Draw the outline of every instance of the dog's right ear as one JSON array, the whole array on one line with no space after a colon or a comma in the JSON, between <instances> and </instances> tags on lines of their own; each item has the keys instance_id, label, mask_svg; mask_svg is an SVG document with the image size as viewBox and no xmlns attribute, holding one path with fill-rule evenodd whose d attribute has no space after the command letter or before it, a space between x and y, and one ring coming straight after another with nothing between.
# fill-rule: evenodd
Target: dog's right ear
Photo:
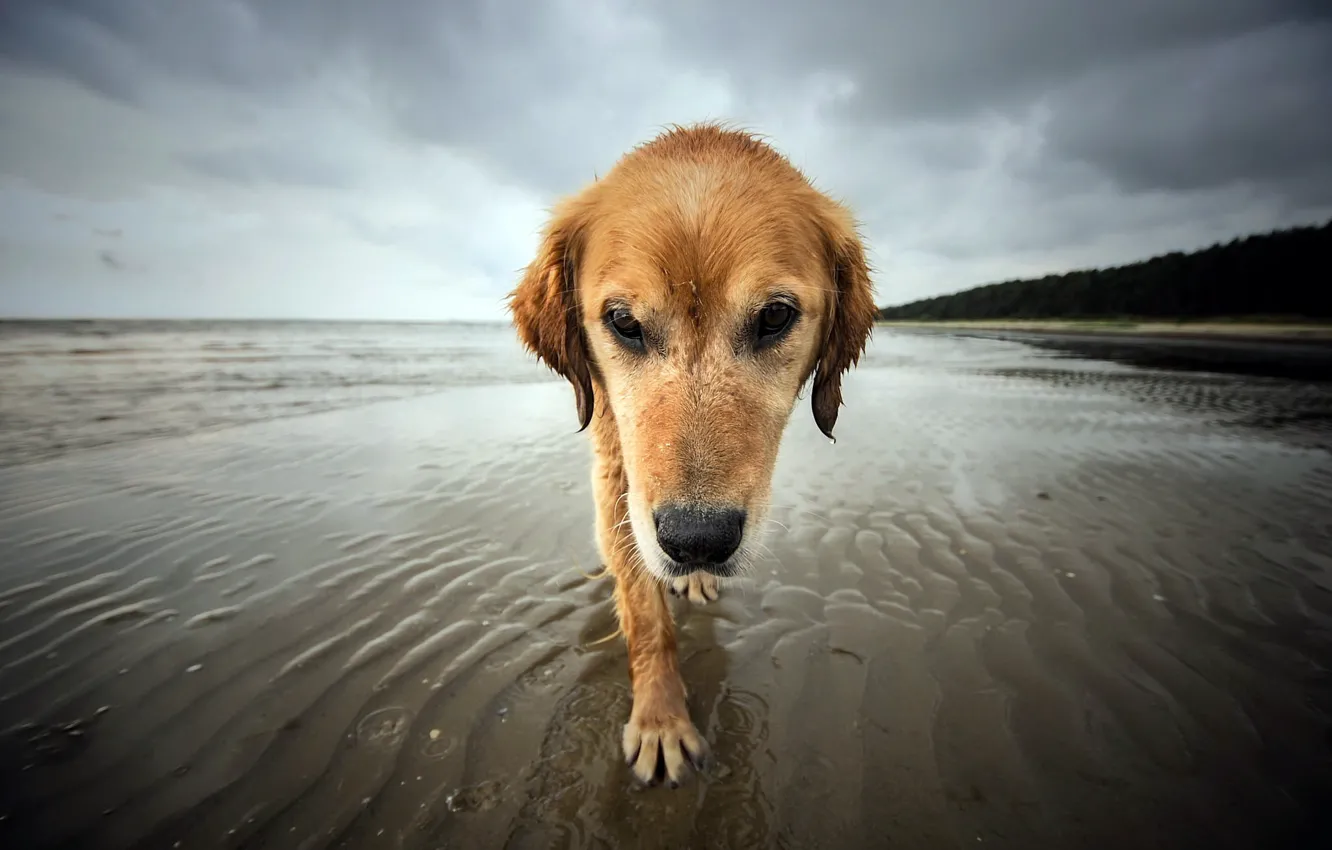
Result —
<instances>
[{"instance_id":1,"label":"dog's right ear","mask_svg":"<svg viewBox=\"0 0 1332 850\"><path fill-rule=\"evenodd\" d=\"M524 345L554 371L573 385L581 432L590 422L595 407L589 351L582 326L576 279L579 253L587 219L586 205L578 199L569 199L557 206L543 233L536 257L525 269L521 282L510 295L510 309L520 338Z\"/></svg>"}]
</instances>

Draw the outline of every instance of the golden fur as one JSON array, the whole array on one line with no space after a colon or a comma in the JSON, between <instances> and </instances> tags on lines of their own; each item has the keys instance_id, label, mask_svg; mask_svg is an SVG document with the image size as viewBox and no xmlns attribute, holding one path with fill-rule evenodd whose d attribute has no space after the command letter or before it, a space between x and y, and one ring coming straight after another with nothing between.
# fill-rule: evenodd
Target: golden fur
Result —
<instances>
[{"instance_id":1,"label":"golden fur","mask_svg":"<svg viewBox=\"0 0 1332 850\"><path fill-rule=\"evenodd\" d=\"M649 782L662 770L673 785L706 758L707 746L689 718L666 588L701 603L717 597L717 577L735 574L750 563L767 514L771 476L781 437L801 387L812 378L812 411L818 427L831 438L841 401L841 377L860 357L876 315L869 269L850 211L814 188L784 157L751 135L708 124L672 129L625 155L608 174L557 205L509 306L522 343L573 385L580 425L591 430L597 541L602 558L616 582L615 602L629 657L634 702L622 745L636 777ZM725 562L693 569L692 562L674 562L659 543L656 511L670 505L723 507L744 517L739 546ZM796 316L779 335L759 337L759 321L775 327L786 305ZM611 326L614 317L642 339L626 341Z\"/></svg>"}]
</instances>

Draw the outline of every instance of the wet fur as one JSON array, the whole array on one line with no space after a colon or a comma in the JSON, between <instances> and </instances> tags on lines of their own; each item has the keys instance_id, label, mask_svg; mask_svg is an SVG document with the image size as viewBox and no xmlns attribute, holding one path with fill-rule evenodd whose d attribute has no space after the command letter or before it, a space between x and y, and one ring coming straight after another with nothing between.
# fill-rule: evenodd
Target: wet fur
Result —
<instances>
[{"instance_id":1,"label":"wet fur","mask_svg":"<svg viewBox=\"0 0 1332 850\"><path fill-rule=\"evenodd\" d=\"M673 785L707 758L707 745L689 718L667 590L702 603L716 598L718 580L709 574L676 575L656 539L651 511L668 502L742 507L747 515L742 543L722 574L741 572L752 562L766 519L772 473L780 440L801 388L812 381L811 406L816 425L831 438L842 402L841 378L862 353L876 316L869 270L851 212L819 191L779 153L749 134L707 124L669 130L626 154L607 175L555 206L533 260L509 300L515 326L524 345L573 386L578 420L592 440L597 543L604 563L616 579L615 603L629 658L633 706L622 740L626 758L638 778L650 782L662 772ZM747 346L744 328L773 297L795 298L800 317L779 344L760 352ZM626 351L603 321L609 305L628 305L644 325L645 351Z\"/></svg>"}]
</instances>

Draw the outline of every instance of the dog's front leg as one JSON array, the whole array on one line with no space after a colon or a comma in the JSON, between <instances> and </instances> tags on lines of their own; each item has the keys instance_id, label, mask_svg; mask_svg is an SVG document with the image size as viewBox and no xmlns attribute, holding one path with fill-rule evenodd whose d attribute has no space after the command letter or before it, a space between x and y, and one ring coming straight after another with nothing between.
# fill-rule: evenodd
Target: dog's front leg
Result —
<instances>
[{"instance_id":1,"label":"dog's front leg","mask_svg":"<svg viewBox=\"0 0 1332 850\"><path fill-rule=\"evenodd\" d=\"M707 754L706 743L690 719L686 702L686 691L680 672L672 616L665 597L664 586L641 569L632 567L616 573L616 603L628 650L633 699L631 715L623 731L623 752L636 777L650 783L659 772L659 762L663 765L666 779L673 785L679 783L688 773L687 763L701 768Z\"/></svg>"},{"instance_id":2,"label":"dog's front leg","mask_svg":"<svg viewBox=\"0 0 1332 850\"><path fill-rule=\"evenodd\" d=\"M702 768L708 754L708 746L690 719L680 670L673 618L665 596L666 586L643 568L627 519L627 484L618 455L618 444L600 445L594 473L599 548L605 563L616 580L615 601L620 625L627 644L633 699L631 714L623 732L623 753L635 776L646 784L654 781L663 767L666 780L674 786L687 776L689 763Z\"/></svg>"}]
</instances>

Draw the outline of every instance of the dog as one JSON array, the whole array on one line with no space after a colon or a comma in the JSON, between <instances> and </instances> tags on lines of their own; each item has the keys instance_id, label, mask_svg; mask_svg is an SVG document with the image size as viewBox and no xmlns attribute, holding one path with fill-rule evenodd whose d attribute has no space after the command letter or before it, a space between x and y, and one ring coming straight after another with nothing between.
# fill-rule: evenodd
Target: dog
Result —
<instances>
[{"instance_id":1,"label":"dog","mask_svg":"<svg viewBox=\"0 0 1332 850\"><path fill-rule=\"evenodd\" d=\"M818 190L786 157L754 135L713 123L671 127L627 152L605 175L555 205L541 234L537 252L507 302L522 345L572 385L580 432L590 429L596 540L606 570L615 578L614 602L629 661L632 707L621 737L624 757L638 781L676 786L709 759L709 747L689 717L667 590L699 604L718 599L718 580L740 575L753 562L768 513L772 473L781 439L801 391L812 379L811 406L816 426L831 440L842 401L841 376L859 361L877 316L870 270L854 216L846 206Z\"/></svg>"}]
</instances>

